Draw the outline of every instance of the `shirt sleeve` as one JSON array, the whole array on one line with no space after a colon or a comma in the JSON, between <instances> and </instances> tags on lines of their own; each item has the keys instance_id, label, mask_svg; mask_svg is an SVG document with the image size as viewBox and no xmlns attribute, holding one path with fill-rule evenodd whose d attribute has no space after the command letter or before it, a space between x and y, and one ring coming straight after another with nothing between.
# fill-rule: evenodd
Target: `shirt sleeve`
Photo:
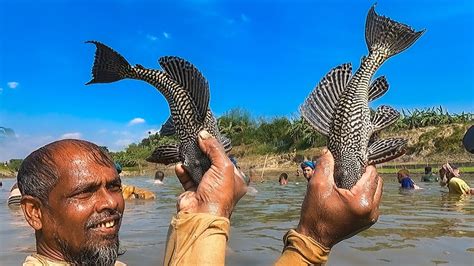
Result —
<instances>
[{"instance_id":1,"label":"shirt sleeve","mask_svg":"<svg viewBox=\"0 0 474 266\"><path fill-rule=\"evenodd\" d=\"M229 236L230 224L229 219L208 214L200 213L179 213L173 217L169 228L165 253L164 265L225 265L225 255L226 243Z\"/></svg>"},{"instance_id":2,"label":"shirt sleeve","mask_svg":"<svg viewBox=\"0 0 474 266\"><path fill-rule=\"evenodd\" d=\"M323 264L327 262L330 249L317 242L310 237L300 234L292 229L286 233L283 239L284 244L284 248L282 254L275 264L275 266L291 265L295 266L306 265L319 265Z\"/></svg>"}]
</instances>

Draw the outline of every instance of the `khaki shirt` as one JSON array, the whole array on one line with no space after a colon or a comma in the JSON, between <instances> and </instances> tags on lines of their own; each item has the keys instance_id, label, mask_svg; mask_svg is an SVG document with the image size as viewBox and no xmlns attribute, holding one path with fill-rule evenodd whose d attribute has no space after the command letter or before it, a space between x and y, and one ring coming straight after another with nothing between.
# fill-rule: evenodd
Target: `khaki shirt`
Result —
<instances>
[{"instance_id":1,"label":"khaki shirt","mask_svg":"<svg viewBox=\"0 0 474 266\"><path fill-rule=\"evenodd\" d=\"M69 266L73 265L69 263L68 262L64 261L53 260L42 255L38 254L33 254L25 258L23 265L24 266ZM117 266L125 266L127 265L119 261L116 261L114 265Z\"/></svg>"}]
</instances>

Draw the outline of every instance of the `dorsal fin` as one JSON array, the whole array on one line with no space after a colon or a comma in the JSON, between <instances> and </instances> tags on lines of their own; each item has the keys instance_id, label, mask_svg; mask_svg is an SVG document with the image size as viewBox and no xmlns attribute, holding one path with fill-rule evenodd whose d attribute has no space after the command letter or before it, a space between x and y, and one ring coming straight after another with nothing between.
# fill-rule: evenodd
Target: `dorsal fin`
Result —
<instances>
[{"instance_id":1,"label":"dorsal fin","mask_svg":"<svg viewBox=\"0 0 474 266\"><path fill-rule=\"evenodd\" d=\"M369 88L369 93L368 97L369 101L372 101L380 97L388 91L389 86L385 76L381 76L373 81Z\"/></svg>"},{"instance_id":2,"label":"dorsal fin","mask_svg":"<svg viewBox=\"0 0 474 266\"><path fill-rule=\"evenodd\" d=\"M346 63L332 69L319 83L308 97L300 108L301 114L310 125L322 134L327 136L333 120L333 116L341 95L345 89L345 88L351 77L352 67L350 63Z\"/></svg>"},{"instance_id":3,"label":"dorsal fin","mask_svg":"<svg viewBox=\"0 0 474 266\"><path fill-rule=\"evenodd\" d=\"M193 65L189 62L178 57L170 56L166 56L159 59L159 63L165 72L168 74L186 90L189 92L194 102L194 104L198 111L199 120L203 121L205 118L209 103L210 95L208 83L207 81L200 71Z\"/></svg>"},{"instance_id":4,"label":"dorsal fin","mask_svg":"<svg viewBox=\"0 0 474 266\"><path fill-rule=\"evenodd\" d=\"M389 126L395 122L399 117L400 113L391 107L387 106L380 106L375 113L371 120L371 122L374 127L373 131L379 131Z\"/></svg>"},{"instance_id":5,"label":"dorsal fin","mask_svg":"<svg viewBox=\"0 0 474 266\"><path fill-rule=\"evenodd\" d=\"M383 139L377 140L370 145L368 149L368 164L377 164L389 161L398 157L402 155L406 152L406 148L407 140L399 138L392 138L388 139Z\"/></svg>"},{"instance_id":6,"label":"dorsal fin","mask_svg":"<svg viewBox=\"0 0 474 266\"><path fill-rule=\"evenodd\" d=\"M176 133L175 130L174 122L172 117L171 115L163 125L162 125L160 130L159 133L162 136L171 136L175 134Z\"/></svg>"}]
</instances>

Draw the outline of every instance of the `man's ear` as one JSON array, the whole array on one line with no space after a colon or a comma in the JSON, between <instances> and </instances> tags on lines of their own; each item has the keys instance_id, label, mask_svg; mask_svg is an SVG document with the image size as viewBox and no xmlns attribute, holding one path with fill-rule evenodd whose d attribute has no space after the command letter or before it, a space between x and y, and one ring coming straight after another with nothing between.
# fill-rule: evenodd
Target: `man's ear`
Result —
<instances>
[{"instance_id":1,"label":"man's ear","mask_svg":"<svg viewBox=\"0 0 474 266\"><path fill-rule=\"evenodd\" d=\"M26 220L29 224L32 227L36 230L41 230L42 228L42 212L41 208L42 204L41 201L37 198L32 196L26 195L24 195L21 200L21 206L24 216Z\"/></svg>"}]
</instances>

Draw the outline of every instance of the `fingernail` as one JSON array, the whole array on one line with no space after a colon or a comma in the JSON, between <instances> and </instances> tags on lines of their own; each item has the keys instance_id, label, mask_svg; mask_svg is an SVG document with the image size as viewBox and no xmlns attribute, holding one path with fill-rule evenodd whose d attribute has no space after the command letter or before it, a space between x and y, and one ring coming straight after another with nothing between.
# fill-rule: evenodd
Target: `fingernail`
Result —
<instances>
[{"instance_id":1,"label":"fingernail","mask_svg":"<svg viewBox=\"0 0 474 266\"><path fill-rule=\"evenodd\" d=\"M199 132L199 135L201 139L205 140L211 138L212 136L207 130L203 130Z\"/></svg>"}]
</instances>

